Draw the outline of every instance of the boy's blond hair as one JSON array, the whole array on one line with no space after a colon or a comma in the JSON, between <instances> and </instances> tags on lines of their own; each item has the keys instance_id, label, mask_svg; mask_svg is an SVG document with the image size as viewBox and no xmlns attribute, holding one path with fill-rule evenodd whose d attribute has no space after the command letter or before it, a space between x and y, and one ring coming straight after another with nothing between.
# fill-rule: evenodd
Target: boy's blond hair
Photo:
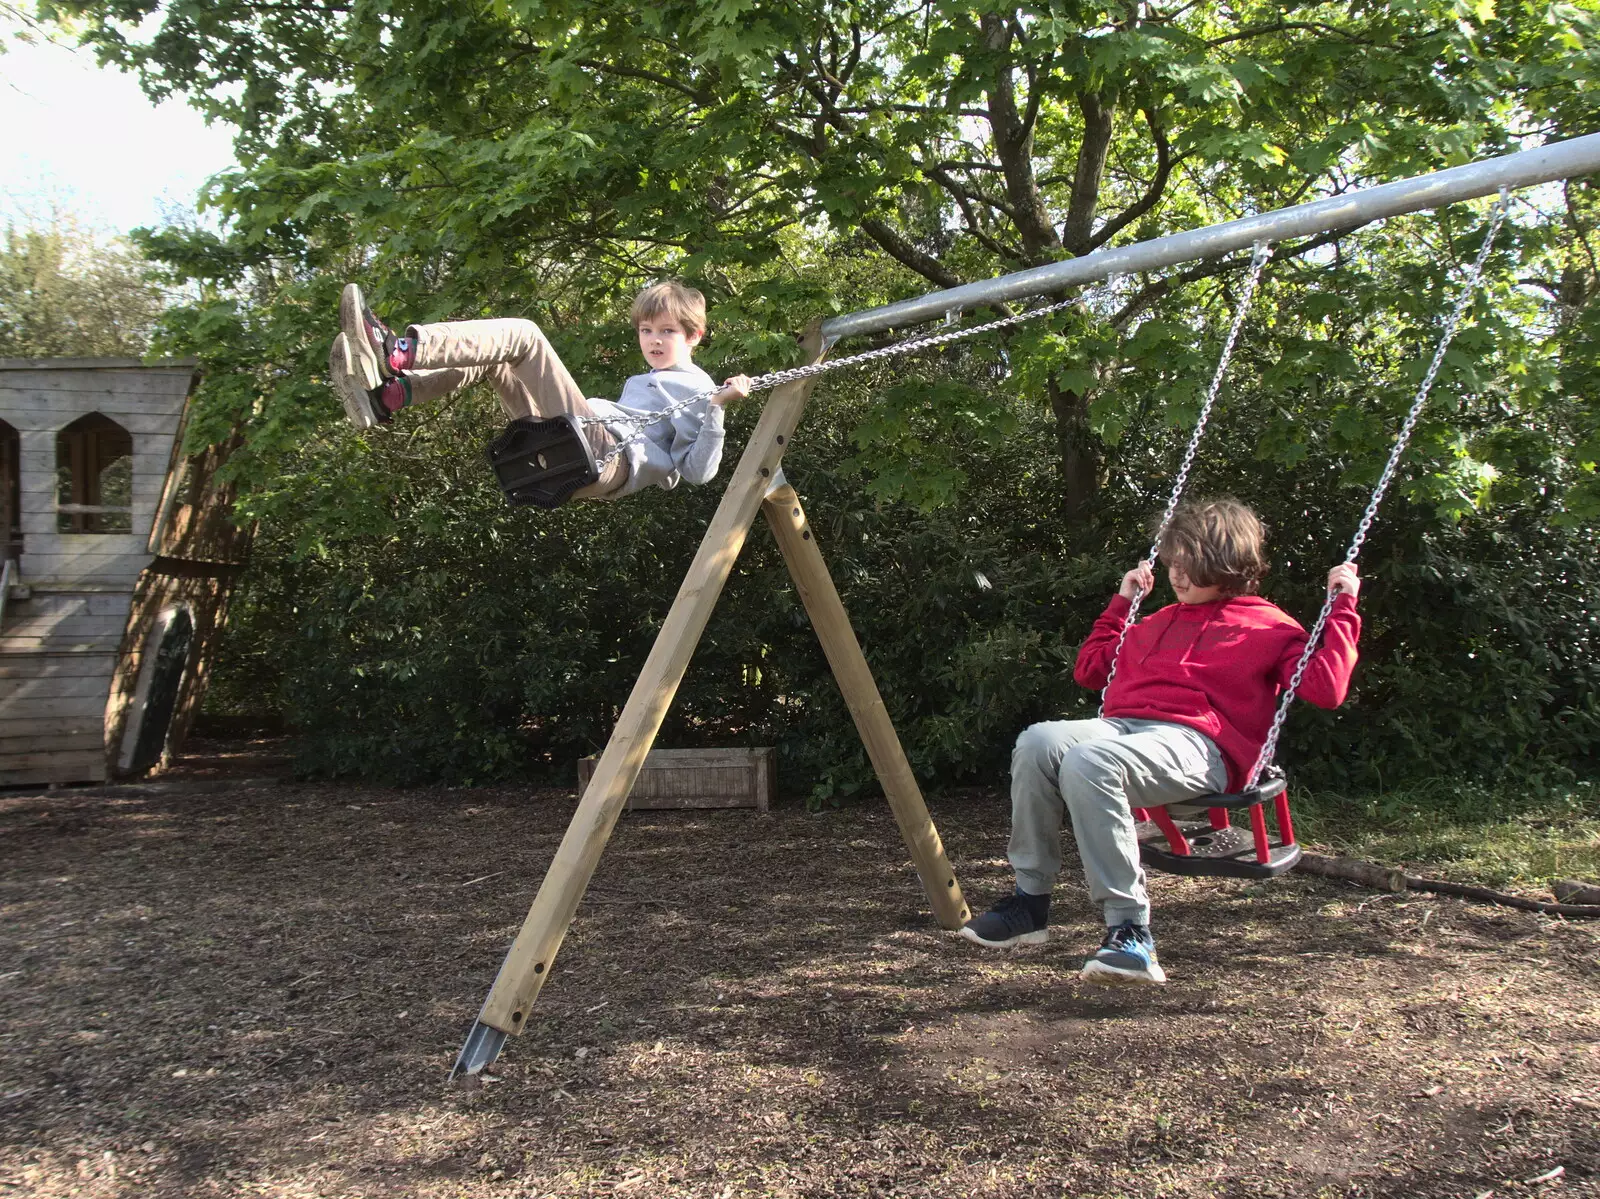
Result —
<instances>
[{"instance_id":1,"label":"boy's blond hair","mask_svg":"<svg viewBox=\"0 0 1600 1199\"><path fill-rule=\"evenodd\" d=\"M1265 554L1266 529L1252 509L1231 496L1181 504L1160 541L1159 555L1167 564L1181 567L1195 587L1221 587L1225 595L1234 596L1254 593L1270 567Z\"/></svg>"},{"instance_id":2,"label":"boy's blond hair","mask_svg":"<svg viewBox=\"0 0 1600 1199\"><path fill-rule=\"evenodd\" d=\"M630 320L636 326L647 320L669 319L683 326L686 335L704 334L706 327L706 305L702 292L673 280L668 280L653 285L640 292L633 302L630 312Z\"/></svg>"}]
</instances>

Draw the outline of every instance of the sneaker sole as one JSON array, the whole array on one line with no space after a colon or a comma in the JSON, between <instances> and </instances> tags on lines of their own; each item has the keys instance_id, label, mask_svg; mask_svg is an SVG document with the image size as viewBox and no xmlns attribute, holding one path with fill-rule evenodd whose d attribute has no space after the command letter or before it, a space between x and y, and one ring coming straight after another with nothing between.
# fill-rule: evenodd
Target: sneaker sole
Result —
<instances>
[{"instance_id":1,"label":"sneaker sole","mask_svg":"<svg viewBox=\"0 0 1600 1199\"><path fill-rule=\"evenodd\" d=\"M329 358L329 377L342 402L347 418L356 429L361 430L373 427L377 422L371 411L371 403L366 389L361 386L361 381L351 360L348 338L342 332L334 341Z\"/></svg>"},{"instance_id":2,"label":"sneaker sole","mask_svg":"<svg viewBox=\"0 0 1600 1199\"><path fill-rule=\"evenodd\" d=\"M1079 976L1083 981L1101 985L1115 986L1160 985L1167 983L1167 976L1159 964L1153 964L1148 972L1119 969L1091 959L1082 968Z\"/></svg>"},{"instance_id":3,"label":"sneaker sole","mask_svg":"<svg viewBox=\"0 0 1600 1199\"><path fill-rule=\"evenodd\" d=\"M364 298L358 284L346 284L341 296L340 307L341 330L349 342L351 362L359 376L366 381L365 391L373 391L382 384L384 374L379 356L373 349L367 334L364 316Z\"/></svg>"},{"instance_id":4,"label":"sneaker sole","mask_svg":"<svg viewBox=\"0 0 1600 1199\"><path fill-rule=\"evenodd\" d=\"M960 936L976 944L989 948L1008 948L1020 945L1039 945L1047 942L1049 935L1048 929L1019 934L1006 940L996 941L983 938L966 926L958 930Z\"/></svg>"}]
</instances>

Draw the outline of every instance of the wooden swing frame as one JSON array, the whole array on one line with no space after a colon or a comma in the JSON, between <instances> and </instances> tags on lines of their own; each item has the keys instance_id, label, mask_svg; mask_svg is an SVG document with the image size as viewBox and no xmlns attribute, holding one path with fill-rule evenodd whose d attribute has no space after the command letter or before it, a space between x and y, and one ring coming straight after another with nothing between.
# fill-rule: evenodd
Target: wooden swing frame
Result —
<instances>
[{"instance_id":1,"label":"wooden swing frame","mask_svg":"<svg viewBox=\"0 0 1600 1199\"><path fill-rule=\"evenodd\" d=\"M663 721L759 509L764 513L882 786L938 922L944 929L959 929L971 914L795 490L781 477L780 464L816 379L806 379L779 386L768 400L590 780L520 930L509 949L453 1071L474 1074L496 1058L506 1035L521 1034L608 840ZM801 337L805 363L821 361L825 349L820 320Z\"/></svg>"}]
</instances>

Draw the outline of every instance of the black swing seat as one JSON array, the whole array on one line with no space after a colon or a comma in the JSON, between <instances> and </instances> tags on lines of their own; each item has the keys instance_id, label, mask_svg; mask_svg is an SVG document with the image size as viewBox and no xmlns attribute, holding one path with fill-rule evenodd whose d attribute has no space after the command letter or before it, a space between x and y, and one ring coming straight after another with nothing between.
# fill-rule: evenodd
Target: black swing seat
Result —
<instances>
[{"instance_id":1,"label":"black swing seat","mask_svg":"<svg viewBox=\"0 0 1600 1199\"><path fill-rule=\"evenodd\" d=\"M1258 784L1240 792L1202 796L1179 806L1187 813L1178 818L1161 809L1135 811L1141 861L1148 869L1188 876L1214 876L1259 879L1272 878L1289 871L1301 858L1301 848L1295 841L1286 798L1286 780L1280 768L1270 766ZM1248 827L1232 826L1228 812L1248 808L1251 822ZM1269 801L1274 806L1278 836L1268 834L1264 807ZM1207 819L1189 818L1187 812L1206 808Z\"/></svg>"},{"instance_id":2,"label":"black swing seat","mask_svg":"<svg viewBox=\"0 0 1600 1199\"><path fill-rule=\"evenodd\" d=\"M1192 806L1202 808L1247 809L1257 804L1274 799L1286 790L1287 782L1282 770L1276 767L1269 767L1264 776L1255 786L1246 788L1237 793L1216 794L1200 797L1190 802Z\"/></svg>"},{"instance_id":3,"label":"black swing seat","mask_svg":"<svg viewBox=\"0 0 1600 1199\"><path fill-rule=\"evenodd\" d=\"M513 506L533 505L549 509L559 507L577 490L598 480L600 474L590 445L577 416L566 414L549 418L520 417L511 421L503 432L486 446L486 454L501 489Z\"/></svg>"}]
</instances>

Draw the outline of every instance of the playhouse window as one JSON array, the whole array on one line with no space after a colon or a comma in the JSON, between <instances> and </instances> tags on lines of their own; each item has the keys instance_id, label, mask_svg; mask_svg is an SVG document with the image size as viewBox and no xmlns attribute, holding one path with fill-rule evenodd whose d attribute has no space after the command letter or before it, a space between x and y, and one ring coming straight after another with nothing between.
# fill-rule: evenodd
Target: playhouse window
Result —
<instances>
[{"instance_id":1,"label":"playhouse window","mask_svg":"<svg viewBox=\"0 0 1600 1199\"><path fill-rule=\"evenodd\" d=\"M0 561L9 556L14 543L19 542L21 537L20 498L20 437L16 429L4 420L0 420Z\"/></svg>"},{"instance_id":2,"label":"playhouse window","mask_svg":"<svg viewBox=\"0 0 1600 1199\"><path fill-rule=\"evenodd\" d=\"M96 412L74 421L59 433L57 443L57 531L64 533L130 533L132 528L132 436L114 421Z\"/></svg>"}]
</instances>

